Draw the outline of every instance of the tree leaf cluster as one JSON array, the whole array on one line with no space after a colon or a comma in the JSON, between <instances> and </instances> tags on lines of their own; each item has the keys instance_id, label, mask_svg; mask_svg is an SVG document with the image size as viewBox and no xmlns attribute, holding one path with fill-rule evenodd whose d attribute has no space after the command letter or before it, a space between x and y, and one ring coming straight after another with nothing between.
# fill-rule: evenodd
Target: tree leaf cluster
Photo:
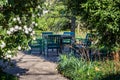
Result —
<instances>
[{"instance_id":1,"label":"tree leaf cluster","mask_svg":"<svg viewBox=\"0 0 120 80\"><path fill-rule=\"evenodd\" d=\"M86 22L87 26L88 24L88 29L92 30L96 30L96 31L98 35L98 46L96 47L105 47L109 52L113 51L117 51L120 50L120 0L63 0L61 1L65 1L64 2L67 7L67 11L76 17L79 16L80 16L82 21Z\"/></svg>"}]
</instances>

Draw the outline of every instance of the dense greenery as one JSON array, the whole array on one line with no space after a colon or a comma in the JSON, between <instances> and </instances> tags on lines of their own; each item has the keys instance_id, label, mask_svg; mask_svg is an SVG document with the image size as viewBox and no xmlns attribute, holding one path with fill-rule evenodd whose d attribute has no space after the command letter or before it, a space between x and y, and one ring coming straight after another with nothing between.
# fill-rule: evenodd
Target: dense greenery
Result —
<instances>
[{"instance_id":1,"label":"dense greenery","mask_svg":"<svg viewBox=\"0 0 120 80\"><path fill-rule=\"evenodd\" d=\"M49 31L49 30L57 32L64 29L64 30L70 28L68 26L70 25L68 25L70 21L69 20L65 15L65 7L61 1L52 0L50 1L46 1L44 6L43 7L43 12L44 14L40 16L42 17L37 18L38 25L39 26L35 28L43 31Z\"/></svg>"},{"instance_id":2,"label":"dense greenery","mask_svg":"<svg viewBox=\"0 0 120 80\"><path fill-rule=\"evenodd\" d=\"M102 46L102 48L106 48L108 51L108 53L113 51L117 51L120 50L120 0L63 0L67 6L68 10L72 14L76 16L80 16L82 17L81 20L86 22L87 26L88 24L89 29L96 30L98 34L99 37L98 42L99 45L97 45L101 48Z\"/></svg>"},{"instance_id":3,"label":"dense greenery","mask_svg":"<svg viewBox=\"0 0 120 80\"><path fill-rule=\"evenodd\" d=\"M120 64L119 62L109 61L110 60L102 61L92 61L94 62L87 61L83 60L85 59L80 59L76 58L73 56L61 55L60 57L60 61L58 67L58 71L62 74L67 77L71 80L119 80L120 78L120 73L119 75L120 69Z\"/></svg>"}]
</instances>

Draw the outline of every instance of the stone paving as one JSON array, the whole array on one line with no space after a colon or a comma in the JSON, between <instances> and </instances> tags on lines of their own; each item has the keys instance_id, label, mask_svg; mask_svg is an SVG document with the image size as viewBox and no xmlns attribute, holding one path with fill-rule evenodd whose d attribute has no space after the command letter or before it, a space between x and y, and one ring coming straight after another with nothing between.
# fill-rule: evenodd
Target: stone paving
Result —
<instances>
[{"instance_id":1,"label":"stone paving","mask_svg":"<svg viewBox=\"0 0 120 80\"><path fill-rule=\"evenodd\" d=\"M19 80L68 80L68 79L59 74L56 68L57 66L58 56L54 55L48 56L48 57L41 55L37 54L31 55L33 54L27 54L24 52L18 52L18 55L12 59L14 64L16 65L16 66L9 68L8 67L5 71L11 74L15 75L19 77Z\"/></svg>"}]
</instances>

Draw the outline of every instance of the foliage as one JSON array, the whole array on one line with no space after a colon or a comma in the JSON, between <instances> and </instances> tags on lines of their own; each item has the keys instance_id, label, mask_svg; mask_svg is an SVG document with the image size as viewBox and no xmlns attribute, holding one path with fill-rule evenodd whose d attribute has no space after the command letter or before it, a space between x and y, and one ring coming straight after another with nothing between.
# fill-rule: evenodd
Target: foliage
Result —
<instances>
[{"instance_id":1,"label":"foliage","mask_svg":"<svg viewBox=\"0 0 120 80\"><path fill-rule=\"evenodd\" d=\"M86 14L83 17L85 18L87 14L87 18L86 19L91 28L93 29L95 28L99 35L99 45L108 48L109 51L115 51L113 50L117 51L120 47L120 22L119 24L120 20L120 5L119 7L120 3L120 0L100 0L102 1L96 0L88 0L87 3L83 4L82 5L83 9L84 8Z\"/></svg>"},{"instance_id":2,"label":"foliage","mask_svg":"<svg viewBox=\"0 0 120 80\"><path fill-rule=\"evenodd\" d=\"M65 29L69 27L67 27L69 23L68 17L67 19L64 15L65 15L65 7L61 1L51 0L52 1L47 1L43 4L45 4L43 8L43 12L44 14L40 16L42 17L37 18L38 25L39 26L35 28L43 31L45 31L49 30L57 32L64 28Z\"/></svg>"},{"instance_id":3,"label":"foliage","mask_svg":"<svg viewBox=\"0 0 120 80\"><path fill-rule=\"evenodd\" d=\"M41 0L18 0L20 1L12 0L0 0L0 59L5 59L10 58L10 57L15 55L16 50L27 49L28 47L28 41L31 39L35 32L34 32L33 28L37 26L36 20L35 22L38 13L41 14L41 12L42 8L41 10L42 5L40 5L44 2Z\"/></svg>"},{"instance_id":4,"label":"foliage","mask_svg":"<svg viewBox=\"0 0 120 80\"><path fill-rule=\"evenodd\" d=\"M88 0L60 0L64 2L64 5L66 5L67 13L67 14L76 16L82 13L81 11L84 9L81 7L81 4L87 1Z\"/></svg>"},{"instance_id":5,"label":"foliage","mask_svg":"<svg viewBox=\"0 0 120 80\"><path fill-rule=\"evenodd\" d=\"M117 51L120 50L120 0L61 0L64 1L68 11L72 13L71 14L76 16L80 16L82 17L81 20L86 22L87 26L88 24L89 29L96 30L96 31L98 34L99 38L98 40L99 48L103 47L107 49L109 52L109 53L113 51Z\"/></svg>"},{"instance_id":6,"label":"foliage","mask_svg":"<svg viewBox=\"0 0 120 80\"><path fill-rule=\"evenodd\" d=\"M18 78L9 74L2 72L0 72L0 80L18 80Z\"/></svg>"},{"instance_id":7,"label":"foliage","mask_svg":"<svg viewBox=\"0 0 120 80\"><path fill-rule=\"evenodd\" d=\"M113 61L108 61L110 60L104 61L99 61L89 62L88 60L88 62L83 59L79 59L74 57L74 56L61 55L60 57L60 61L58 67L58 71L65 76L69 78L71 79L69 80L101 80L107 78L105 77L109 77L106 79L111 80L115 80L120 78L120 75L118 75L120 70L120 65L119 61L118 63L116 63ZM112 77L108 75L117 75L113 77Z\"/></svg>"}]
</instances>

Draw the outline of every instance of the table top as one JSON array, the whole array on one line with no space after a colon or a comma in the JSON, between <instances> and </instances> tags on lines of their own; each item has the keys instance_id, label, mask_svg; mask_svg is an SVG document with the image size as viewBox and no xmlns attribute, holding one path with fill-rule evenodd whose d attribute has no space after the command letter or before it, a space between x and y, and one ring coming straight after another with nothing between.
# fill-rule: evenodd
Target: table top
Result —
<instances>
[{"instance_id":1,"label":"table top","mask_svg":"<svg viewBox=\"0 0 120 80\"><path fill-rule=\"evenodd\" d=\"M49 35L44 35L44 37L53 36L58 36L62 38L63 39L72 39L74 37L72 35L68 35L58 34L47 34Z\"/></svg>"}]
</instances>

